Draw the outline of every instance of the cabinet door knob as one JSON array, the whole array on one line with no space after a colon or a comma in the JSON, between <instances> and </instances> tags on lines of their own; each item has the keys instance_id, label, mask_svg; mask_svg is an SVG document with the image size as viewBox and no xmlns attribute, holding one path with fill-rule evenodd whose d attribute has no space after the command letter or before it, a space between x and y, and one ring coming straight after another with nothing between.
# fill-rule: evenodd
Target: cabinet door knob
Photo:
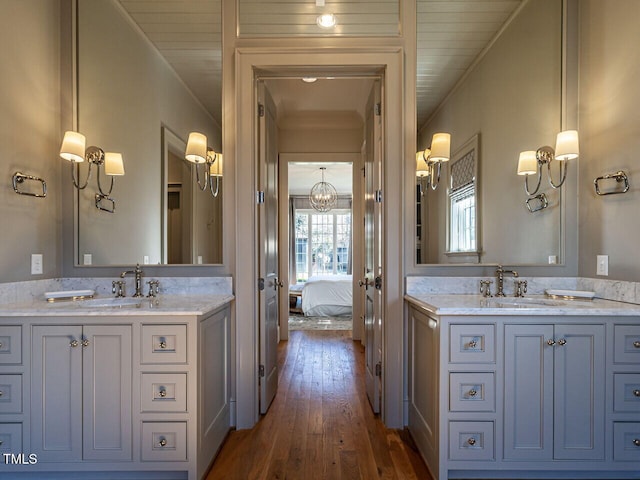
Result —
<instances>
[{"instance_id":1,"label":"cabinet door knob","mask_svg":"<svg viewBox=\"0 0 640 480\"><path fill-rule=\"evenodd\" d=\"M475 340L470 340L468 344L469 348L475 348L477 345L477 341Z\"/></svg>"},{"instance_id":2,"label":"cabinet door knob","mask_svg":"<svg viewBox=\"0 0 640 480\"><path fill-rule=\"evenodd\" d=\"M75 346L76 348L79 344L78 340L75 340L75 339L71 341L70 342L70 346L75 348Z\"/></svg>"},{"instance_id":3,"label":"cabinet door knob","mask_svg":"<svg viewBox=\"0 0 640 480\"><path fill-rule=\"evenodd\" d=\"M3 346L3 344L1 341L0 343L0 348L4 347Z\"/></svg>"},{"instance_id":4,"label":"cabinet door knob","mask_svg":"<svg viewBox=\"0 0 640 480\"><path fill-rule=\"evenodd\" d=\"M89 340L85 339L82 342L82 346L85 347L89 346Z\"/></svg>"},{"instance_id":5,"label":"cabinet door knob","mask_svg":"<svg viewBox=\"0 0 640 480\"><path fill-rule=\"evenodd\" d=\"M634 438L633 443L636 447L640 447L640 439L635 439Z\"/></svg>"},{"instance_id":6,"label":"cabinet door knob","mask_svg":"<svg viewBox=\"0 0 640 480\"><path fill-rule=\"evenodd\" d=\"M167 442L165 438L162 438L159 442L159 446L164 447L167 445Z\"/></svg>"},{"instance_id":7,"label":"cabinet door knob","mask_svg":"<svg viewBox=\"0 0 640 480\"><path fill-rule=\"evenodd\" d=\"M159 343L159 347L162 349L166 349L167 347L167 343L164 341L162 341Z\"/></svg>"},{"instance_id":8,"label":"cabinet door knob","mask_svg":"<svg viewBox=\"0 0 640 480\"><path fill-rule=\"evenodd\" d=\"M556 342L552 339L548 339L546 343L550 346L554 346Z\"/></svg>"},{"instance_id":9,"label":"cabinet door knob","mask_svg":"<svg viewBox=\"0 0 640 480\"><path fill-rule=\"evenodd\" d=\"M567 343L566 339L560 339L557 343L559 344L557 345L563 346Z\"/></svg>"},{"instance_id":10,"label":"cabinet door knob","mask_svg":"<svg viewBox=\"0 0 640 480\"><path fill-rule=\"evenodd\" d=\"M163 389L159 391L159 396L163 398L166 397L167 393L166 389Z\"/></svg>"},{"instance_id":11,"label":"cabinet door knob","mask_svg":"<svg viewBox=\"0 0 640 480\"><path fill-rule=\"evenodd\" d=\"M472 389L468 392L469 396L474 397L477 395L477 391L474 389Z\"/></svg>"},{"instance_id":12,"label":"cabinet door knob","mask_svg":"<svg viewBox=\"0 0 640 480\"><path fill-rule=\"evenodd\" d=\"M640 340L637 340L633 342L633 346L636 348L640 348Z\"/></svg>"},{"instance_id":13,"label":"cabinet door knob","mask_svg":"<svg viewBox=\"0 0 640 480\"><path fill-rule=\"evenodd\" d=\"M468 439L467 442L469 445L474 446L476 443L476 439L472 437Z\"/></svg>"},{"instance_id":14,"label":"cabinet door knob","mask_svg":"<svg viewBox=\"0 0 640 480\"><path fill-rule=\"evenodd\" d=\"M3 395L3 391L0 391L0 397L4 396Z\"/></svg>"},{"instance_id":15,"label":"cabinet door knob","mask_svg":"<svg viewBox=\"0 0 640 480\"><path fill-rule=\"evenodd\" d=\"M634 389L633 391L633 395L636 397L640 397L640 389Z\"/></svg>"}]
</instances>

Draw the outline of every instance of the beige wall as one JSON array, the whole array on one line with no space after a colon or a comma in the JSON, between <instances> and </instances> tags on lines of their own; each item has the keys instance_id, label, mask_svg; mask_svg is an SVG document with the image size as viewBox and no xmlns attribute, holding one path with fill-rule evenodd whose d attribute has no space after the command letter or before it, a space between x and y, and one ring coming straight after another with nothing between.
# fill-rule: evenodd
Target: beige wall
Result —
<instances>
[{"instance_id":1,"label":"beige wall","mask_svg":"<svg viewBox=\"0 0 640 480\"><path fill-rule=\"evenodd\" d=\"M609 255L609 279L639 281L640 257L638 248L640 235L639 191L640 175L639 157L640 147L640 90L638 80L640 76L640 30L637 25L640 18L640 2L633 0L610 2L602 0L582 0L580 4L580 87L579 108L581 147L579 178L580 195L579 228L579 275L587 277L596 277L596 254ZM623 169L630 177L631 189L627 194L597 197L593 183L594 178Z\"/></svg>"},{"instance_id":2,"label":"beige wall","mask_svg":"<svg viewBox=\"0 0 640 480\"><path fill-rule=\"evenodd\" d=\"M3 228L0 253L0 281L5 282L51 278L59 275L62 267L61 197L60 180L61 173L67 180L68 170L61 171L57 153L60 139L60 6L57 0L8 1L0 0L0 89L0 174L2 181L0 191L0 223ZM42 199L14 194L10 179L16 171L44 178L47 184L47 197ZM44 274L32 276L30 272L30 256L33 252L44 255Z\"/></svg>"}]
</instances>

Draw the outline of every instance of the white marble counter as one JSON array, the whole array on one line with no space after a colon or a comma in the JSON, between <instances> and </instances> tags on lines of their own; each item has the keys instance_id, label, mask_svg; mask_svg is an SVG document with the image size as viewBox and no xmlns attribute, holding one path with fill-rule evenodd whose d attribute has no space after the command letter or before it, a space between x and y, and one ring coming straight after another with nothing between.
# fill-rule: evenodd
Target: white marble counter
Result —
<instances>
[{"instance_id":1,"label":"white marble counter","mask_svg":"<svg viewBox=\"0 0 640 480\"><path fill-rule=\"evenodd\" d=\"M125 297L119 301L111 296L97 296L90 300L48 302L42 298L20 303L12 303L0 304L0 317L18 317L103 316L176 315L187 315L198 316L205 315L233 301L234 296L230 294L161 294L155 298L139 298Z\"/></svg>"},{"instance_id":2,"label":"white marble counter","mask_svg":"<svg viewBox=\"0 0 640 480\"><path fill-rule=\"evenodd\" d=\"M561 300L551 299L541 295L533 295L522 298L506 297L496 297L486 298L479 295L425 294L407 294L404 298L408 301L424 308L431 313L442 316L447 315L485 315L570 316L640 316L640 305L599 299L581 301L577 300Z\"/></svg>"}]
</instances>

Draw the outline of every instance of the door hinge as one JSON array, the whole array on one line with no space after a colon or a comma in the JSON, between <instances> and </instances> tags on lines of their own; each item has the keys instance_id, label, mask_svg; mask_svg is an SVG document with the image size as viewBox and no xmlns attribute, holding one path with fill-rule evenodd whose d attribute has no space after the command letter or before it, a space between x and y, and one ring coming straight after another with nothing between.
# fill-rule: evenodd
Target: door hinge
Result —
<instances>
[{"instance_id":1,"label":"door hinge","mask_svg":"<svg viewBox=\"0 0 640 480\"><path fill-rule=\"evenodd\" d=\"M265 202L265 192L263 191L257 191L256 198L257 205L258 204L264 204Z\"/></svg>"},{"instance_id":2,"label":"door hinge","mask_svg":"<svg viewBox=\"0 0 640 480\"><path fill-rule=\"evenodd\" d=\"M259 365L259 375L260 377L264 377L265 375L265 369L264 365Z\"/></svg>"},{"instance_id":3,"label":"door hinge","mask_svg":"<svg viewBox=\"0 0 640 480\"><path fill-rule=\"evenodd\" d=\"M375 289L380 290L382 289L382 277L380 276L376 276L374 280L374 285Z\"/></svg>"},{"instance_id":4,"label":"door hinge","mask_svg":"<svg viewBox=\"0 0 640 480\"><path fill-rule=\"evenodd\" d=\"M377 377L381 377L382 373L382 366L381 362L378 362L375 366L375 374Z\"/></svg>"},{"instance_id":5,"label":"door hinge","mask_svg":"<svg viewBox=\"0 0 640 480\"><path fill-rule=\"evenodd\" d=\"M259 103L258 106L258 113L259 117L264 117L265 115L265 110L264 105Z\"/></svg>"},{"instance_id":6,"label":"door hinge","mask_svg":"<svg viewBox=\"0 0 640 480\"><path fill-rule=\"evenodd\" d=\"M264 278L259 278L258 281L258 289L259 291L263 291L265 288L265 282Z\"/></svg>"},{"instance_id":7,"label":"door hinge","mask_svg":"<svg viewBox=\"0 0 640 480\"><path fill-rule=\"evenodd\" d=\"M374 112L376 116L380 116L382 112L382 110L381 103L376 103L374 108Z\"/></svg>"},{"instance_id":8,"label":"door hinge","mask_svg":"<svg viewBox=\"0 0 640 480\"><path fill-rule=\"evenodd\" d=\"M382 203L383 196L382 195L382 190L378 189L375 193L375 202L378 203Z\"/></svg>"}]
</instances>

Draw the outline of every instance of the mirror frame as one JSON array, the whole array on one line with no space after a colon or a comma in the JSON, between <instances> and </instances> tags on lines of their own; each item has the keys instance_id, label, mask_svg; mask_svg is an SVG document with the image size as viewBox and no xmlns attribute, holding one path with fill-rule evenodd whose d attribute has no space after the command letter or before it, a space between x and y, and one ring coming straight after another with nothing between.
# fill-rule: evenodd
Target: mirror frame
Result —
<instances>
[{"instance_id":1,"label":"mirror frame","mask_svg":"<svg viewBox=\"0 0 640 480\"><path fill-rule=\"evenodd\" d=\"M520 263L507 263L511 266L525 267L524 274L546 276L574 276L578 275L577 254L578 226L577 201L578 182L577 165L569 169L566 184L561 192L560 221L560 237L559 254L562 262L553 265ZM561 67L561 130L577 129L578 110L578 0L562 0ZM478 275L486 274L487 267L494 267L498 263L443 263L439 264L417 263L417 238L415 234L415 221L417 213L415 197L416 186L415 163L415 155L411 151L406 160L405 188L408 193L405 197L405 202L409 203L406 208L405 219L407 229L411 234L405 236L405 248L411 258L406 260L406 275L428 275L444 276L473 274ZM417 47L417 26L414 23L413 72L417 73L417 58L415 54ZM406 81L412 84L414 118L417 118L416 85L415 77ZM414 148L417 144L417 123L413 122L416 128L412 133Z\"/></svg>"}]
</instances>

